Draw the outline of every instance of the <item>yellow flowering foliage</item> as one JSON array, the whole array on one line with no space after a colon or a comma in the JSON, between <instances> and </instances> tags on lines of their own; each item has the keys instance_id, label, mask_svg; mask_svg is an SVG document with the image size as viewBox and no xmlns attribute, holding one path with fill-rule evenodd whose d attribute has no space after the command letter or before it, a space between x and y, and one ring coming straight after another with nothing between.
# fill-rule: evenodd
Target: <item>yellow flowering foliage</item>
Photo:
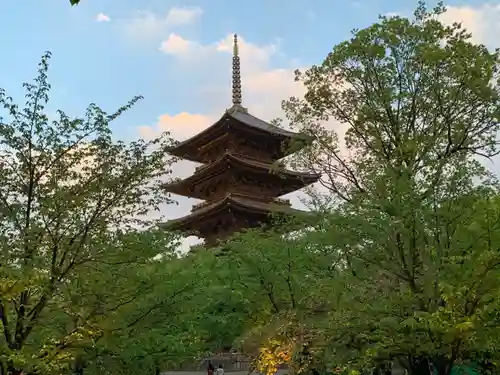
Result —
<instances>
[{"instance_id":1,"label":"yellow flowering foliage","mask_svg":"<svg viewBox=\"0 0 500 375\"><path fill-rule=\"evenodd\" d=\"M8 358L13 361L18 368L22 368L29 371L35 369L46 374L59 373L70 366L74 356L74 350L80 345L93 345L95 341L101 334L99 330L93 327L79 327L60 339L49 338L45 339L43 343L38 350L34 351L30 350L29 346L25 347L21 352L11 352Z\"/></svg>"},{"instance_id":2,"label":"yellow flowering foliage","mask_svg":"<svg viewBox=\"0 0 500 375\"><path fill-rule=\"evenodd\" d=\"M278 369L280 365L288 363L292 357L292 345L284 342L277 339L270 339L260 348L258 357L256 362L256 366L258 371L267 375L271 375L275 373Z\"/></svg>"}]
</instances>

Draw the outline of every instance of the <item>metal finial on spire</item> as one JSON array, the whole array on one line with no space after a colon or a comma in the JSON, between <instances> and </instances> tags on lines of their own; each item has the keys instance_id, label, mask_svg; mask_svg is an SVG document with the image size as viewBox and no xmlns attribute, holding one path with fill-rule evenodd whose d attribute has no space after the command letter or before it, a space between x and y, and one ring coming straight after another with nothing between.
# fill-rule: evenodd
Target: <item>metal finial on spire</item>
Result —
<instances>
[{"instance_id":1,"label":"metal finial on spire","mask_svg":"<svg viewBox=\"0 0 500 375\"><path fill-rule=\"evenodd\" d=\"M234 34L233 56L232 65L232 98L233 106L241 106L242 102L241 80L240 65L240 59L239 54L237 34Z\"/></svg>"},{"instance_id":2,"label":"metal finial on spire","mask_svg":"<svg viewBox=\"0 0 500 375\"><path fill-rule=\"evenodd\" d=\"M239 54L238 39L238 35L236 34L234 34L233 52L233 56L238 56Z\"/></svg>"}]
</instances>

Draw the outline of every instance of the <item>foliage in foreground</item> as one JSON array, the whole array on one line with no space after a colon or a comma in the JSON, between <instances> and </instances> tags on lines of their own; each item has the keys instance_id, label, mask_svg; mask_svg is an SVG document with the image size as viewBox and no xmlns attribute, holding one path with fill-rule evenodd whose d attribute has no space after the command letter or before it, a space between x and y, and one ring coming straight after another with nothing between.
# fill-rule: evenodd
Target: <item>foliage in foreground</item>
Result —
<instances>
[{"instance_id":1,"label":"foliage in foreground","mask_svg":"<svg viewBox=\"0 0 500 375\"><path fill-rule=\"evenodd\" d=\"M87 362L85 368L86 374L134 374L138 372L153 374L166 369L175 368L185 362L196 363L198 357L213 349L208 339L210 330L204 329L204 318L198 314L205 304L212 300L206 285L211 285L212 271L214 260L213 254L205 254L201 256L182 258L165 258L149 264L149 268L143 276L148 278L142 282L151 290L143 294L125 309L107 320L108 324L104 338L91 348L86 348Z\"/></svg>"},{"instance_id":2,"label":"foliage in foreground","mask_svg":"<svg viewBox=\"0 0 500 375\"><path fill-rule=\"evenodd\" d=\"M437 212L429 212L433 219L439 218L439 222L420 223L411 235L397 236L403 230L399 219L381 218L379 211L356 213L341 210L329 216L323 225L297 238L285 240L280 234L249 232L234 239L228 256L224 259L231 271L232 293L243 295L248 306L244 311L248 330L234 341L245 353L253 354L258 370L272 374L280 364L288 364L295 373L319 373L339 368L349 372L379 367L392 362L407 368L411 373L427 373L423 366L435 368L443 374L454 365L472 361L494 363L500 346L498 286L500 258L500 195L489 191L480 190L447 203ZM400 240L419 244L412 251Z\"/></svg>"}]
</instances>

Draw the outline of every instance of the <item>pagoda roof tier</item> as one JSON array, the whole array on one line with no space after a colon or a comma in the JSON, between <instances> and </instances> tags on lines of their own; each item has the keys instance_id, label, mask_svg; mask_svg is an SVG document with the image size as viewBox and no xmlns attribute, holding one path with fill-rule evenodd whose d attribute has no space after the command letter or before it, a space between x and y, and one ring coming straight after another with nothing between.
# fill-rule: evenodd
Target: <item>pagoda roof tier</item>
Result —
<instances>
[{"instance_id":1,"label":"pagoda roof tier","mask_svg":"<svg viewBox=\"0 0 500 375\"><path fill-rule=\"evenodd\" d=\"M205 223L211 218L218 216L240 214L246 217L249 214L256 214L264 217L273 214L292 216L299 216L311 213L292 208L287 205L271 202L266 202L253 200L241 195L233 193L226 196L217 201L208 204L204 207L198 209L190 214L180 218L171 220L166 223L166 227L171 230L178 230L193 235L200 236L199 229L201 224Z\"/></svg>"},{"instance_id":2,"label":"pagoda roof tier","mask_svg":"<svg viewBox=\"0 0 500 375\"><path fill-rule=\"evenodd\" d=\"M195 188L205 181L207 187L210 183L210 177L224 173L244 172L246 177L250 174L257 175L262 175L255 178L256 183L262 181L262 177L267 180L272 179L276 179L276 184L275 197L287 194L300 189L319 180L321 174L291 171L277 166L273 164L257 160L241 154L226 153L220 158L211 164L205 165L200 168L192 175L184 179L163 185L164 190L176 194L193 198L204 199L208 199L210 194L203 189Z\"/></svg>"},{"instance_id":3,"label":"pagoda roof tier","mask_svg":"<svg viewBox=\"0 0 500 375\"><path fill-rule=\"evenodd\" d=\"M204 163L208 161L205 155L205 148L210 145L213 146L216 141L223 138L226 134L238 134L238 137L246 137L251 133L255 136L259 136L274 140L277 145L276 149L277 159L282 158L296 151L312 141L312 137L305 134L288 131L266 122L252 115L244 108L239 105L232 105L216 123L194 136L170 148L168 152L172 155L194 162Z\"/></svg>"}]
</instances>

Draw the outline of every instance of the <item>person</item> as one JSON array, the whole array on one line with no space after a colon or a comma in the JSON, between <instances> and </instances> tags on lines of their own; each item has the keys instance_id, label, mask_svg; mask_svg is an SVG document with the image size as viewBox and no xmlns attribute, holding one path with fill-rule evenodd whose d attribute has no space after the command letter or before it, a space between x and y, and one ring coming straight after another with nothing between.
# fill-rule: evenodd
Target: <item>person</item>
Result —
<instances>
[{"instance_id":1,"label":"person","mask_svg":"<svg viewBox=\"0 0 500 375\"><path fill-rule=\"evenodd\" d=\"M214 371L215 369L212 363L210 362L212 361L209 361L207 371L207 375L214 375Z\"/></svg>"},{"instance_id":2,"label":"person","mask_svg":"<svg viewBox=\"0 0 500 375\"><path fill-rule=\"evenodd\" d=\"M217 367L216 374L214 375L224 375L224 370L222 364L219 364L218 369Z\"/></svg>"}]
</instances>

